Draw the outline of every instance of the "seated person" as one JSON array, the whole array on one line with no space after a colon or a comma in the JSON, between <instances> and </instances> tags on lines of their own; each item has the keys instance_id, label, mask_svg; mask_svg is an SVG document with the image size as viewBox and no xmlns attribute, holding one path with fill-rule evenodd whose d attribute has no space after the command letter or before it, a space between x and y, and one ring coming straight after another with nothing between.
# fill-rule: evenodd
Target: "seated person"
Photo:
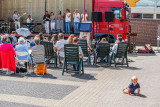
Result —
<instances>
[{"instance_id":1,"label":"seated person","mask_svg":"<svg viewBox=\"0 0 160 107\"><path fill-rule=\"evenodd\" d=\"M31 15L29 15L27 21L27 23L33 23L34 20L31 18ZM31 30L31 32L34 27L34 25L27 25L30 30Z\"/></svg>"},{"instance_id":2,"label":"seated person","mask_svg":"<svg viewBox=\"0 0 160 107\"><path fill-rule=\"evenodd\" d=\"M45 56L44 57L45 53L45 50L43 45L40 45L40 38L36 37L34 38L35 46L32 47L32 51L40 51L41 53L41 50L44 54L44 55L38 56L37 57L38 59L43 58L41 59L46 59L44 58Z\"/></svg>"},{"instance_id":3,"label":"seated person","mask_svg":"<svg viewBox=\"0 0 160 107\"><path fill-rule=\"evenodd\" d=\"M59 41L58 40L55 46L55 51L59 53L57 54L61 57L59 58L64 58L64 45L69 43L65 40L64 39L64 35L61 33L58 35Z\"/></svg>"},{"instance_id":4,"label":"seated person","mask_svg":"<svg viewBox=\"0 0 160 107\"><path fill-rule=\"evenodd\" d=\"M78 39L79 38L75 37L73 39L73 44L77 45L78 43ZM82 57L84 56L82 50L80 46L79 47L79 56ZM73 68L74 70L78 70L79 68L79 64L76 68L76 65L74 63Z\"/></svg>"},{"instance_id":5,"label":"seated person","mask_svg":"<svg viewBox=\"0 0 160 107\"><path fill-rule=\"evenodd\" d=\"M116 54L117 53L118 43L121 43L122 42L122 38L118 38L113 47L112 48L112 52L114 52Z\"/></svg>"},{"instance_id":6,"label":"seated person","mask_svg":"<svg viewBox=\"0 0 160 107\"><path fill-rule=\"evenodd\" d=\"M15 55L15 52L13 46L9 43L8 42L8 37L9 36L5 35L1 37L1 40L2 44L0 44L0 51L12 51L13 55Z\"/></svg>"},{"instance_id":7,"label":"seated person","mask_svg":"<svg viewBox=\"0 0 160 107\"><path fill-rule=\"evenodd\" d=\"M17 42L17 38L14 36L16 36L16 32L14 31L13 30L11 35L12 41L12 45L15 49L15 47L18 43Z\"/></svg>"},{"instance_id":8,"label":"seated person","mask_svg":"<svg viewBox=\"0 0 160 107\"><path fill-rule=\"evenodd\" d=\"M100 43L108 43L105 37L102 38Z\"/></svg>"},{"instance_id":9,"label":"seated person","mask_svg":"<svg viewBox=\"0 0 160 107\"><path fill-rule=\"evenodd\" d=\"M19 60L27 60L27 58L28 58L31 65L32 65L32 63L30 55L28 51L28 47L25 45L25 41L23 37L20 37L18 40L18 45L16 45L15 50L16 52L20 51L21 52L26 52L29 54L25 56L20 56L16 55Z\"/></svg>"},{"instance_id":10,"label":"seated person","mask_svg":"<svg viewBox=\"0 0 160 107\"><path fill-rule=\"evenodd\" d=\"M55 46L58 40L58 35L57 34L53 34L52 37L51 42L53 42L53 46Z\"/></svg>"},{"instance_id":11,"label":"seated person","mask_svg":"<svg viewBox=\"0 0 160 107\"><path fill-rule=\"evenodd\" d=\"M32 41L31 39L30 43L30 47L32 47L36 45L33 39ZM36 34L35 39L36 37L39 38L39 35L37 35Z\"/></svg>"},{"instance_id":12,"label":"seated person","mask_svg":"<svg viewBox=\"0 0 160 107\"><path fill-rule=\"evenodd\" d=\"M87 40L87 36L85 34L84 36L83 34L82 39ZM91 46L88 45L88 43L87 43L88 49L92 50ZM79 39L80 39L80 38L79 37Z\"/></svg>"},{"instance_id":13,"label":"seated person","mask_svg":"<svg viewBox=\"0 0 160 107\"><path fill-rule=\"evenodd\" d=\"M117 36L117 40L118 38L122 38L122 42L124 42L124 41L121 34L118 34Z\"/></svg>"}]
</instances>

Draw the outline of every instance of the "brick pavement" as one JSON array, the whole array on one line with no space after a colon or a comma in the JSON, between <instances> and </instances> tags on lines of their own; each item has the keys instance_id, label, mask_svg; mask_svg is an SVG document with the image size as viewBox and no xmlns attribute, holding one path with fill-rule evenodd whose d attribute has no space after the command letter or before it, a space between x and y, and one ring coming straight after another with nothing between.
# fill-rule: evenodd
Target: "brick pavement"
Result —
<instances>
[{"instance_id":1,"label":"brick pavement","mask_svg":"<svg viewBox=\"0 0 160 107\"><path fill-rule=\"evenodd\" d=\"M13 107L17 106L24 107L32 106L37 107L35 106L62 107L131 107L160 107L160 90L159 92L160 84L160 70L159 64L160 66L159 58L160 60L160 54L155 55L149 55L139 54L137 55L129 55L130 63L129 62L130 68L123 67L119 67L115 69L112 67L108 68L107 66L94 68L93 66L89 67L85 67L85 71L86 75L79 78L74 75L68 74L61 76L61 69L55 69L49 70L49 74L56 78L47 78L33 77L25 78L27 77L0 76L0 85L8 85L3 88L4 89L0 88L0 105L7 107ZM141 87L141 96L130 96L122 93L122 89L126 87L130 83L130 78L134 75L138 76ZM40 92L34 87L43 88L47 91ZM23 90L17 86L26 87L27 91L21 91ZM16 85L17 89L15 86L7 86L11 84L9 83ZM16 89L19 90L19 93L15 93ZM12 88L7 90L7 87ZM12 93L11 89L15 90ZM41 96L45 94L47 96ZM53 97L47 97L51 95ZM33 92L28 92L32 90ZM35 89L36 93L34 93ZM53 74L58 73L55 75ZM71 90L68 92L66 91Z\"/></svg>"}]
</instances>

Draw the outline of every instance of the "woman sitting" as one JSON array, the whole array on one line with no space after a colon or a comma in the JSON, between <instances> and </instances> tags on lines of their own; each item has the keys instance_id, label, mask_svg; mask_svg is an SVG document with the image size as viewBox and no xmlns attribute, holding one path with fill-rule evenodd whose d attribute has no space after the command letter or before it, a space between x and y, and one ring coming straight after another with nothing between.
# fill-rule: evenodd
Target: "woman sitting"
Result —
<instances>
[{"instance_id":1,"label":"woman sitting","mask_svg":"<svg viewBox=\"0 0 160 107\"><path fill-rule=\"evenodd\" d=\"M73 44L73 40L74 36L72 33L67 40L68 44Z\"/></svg>"},{"instance_id":2,"label":"woman sitting","mask_svg":"<svg viewBox=\"0 0 160 107\"><path fill-rule=\"evenodd\" d=\"M32 65L31 57L30 56L27 45L25 45L25 41L23 37L20 37L18 40L18 45L16 45L15 50L17 55L15 56L19 59L17 60L29 60L30 64ZM18 52L26 52L29 54L27 55L23 55L25 56L21 55L23 56L18 55Z\"/></svg>"},{"instance_id":3,"label":"woman sitting","mask_svg":"<svg viewBox=\"0 0 160 107\"><path fill-rule=\"evenodd\" d=\"M44 56L45 58L44 54L45 56L45 50L43 45L40 45L40 38L35 37L34 40L34 41L36 45L32 47L32 52L35 51L39 52L43 52L43 55L37 56L37 59L41 60L42 59L40 58L45 59Z\"/></svg>"},{"instance_id":4,"label":"woman sitting","mask_svg":"<svg viewBox=\"0 0 160 107\"><path fill-rule=\"evenodd\" d=\"M15 55L15 52L13 46L9 43L8 42L8 37L9 36L5 35L1 37L1 40L2 44L0 44L0 51L12 51L13 55Z\"/></svg>"}]
</instances>

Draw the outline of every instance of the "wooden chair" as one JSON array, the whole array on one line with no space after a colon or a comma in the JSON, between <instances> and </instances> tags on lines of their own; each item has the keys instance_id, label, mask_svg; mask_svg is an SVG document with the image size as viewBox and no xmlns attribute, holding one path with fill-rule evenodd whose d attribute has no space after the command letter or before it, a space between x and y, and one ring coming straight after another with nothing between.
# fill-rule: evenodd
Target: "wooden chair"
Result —
<instances>
[{"instance_id":1,"label":"wooden chair","mask_svg":"<svg viewBox=\"0 0 160 107\"><path fill-rule=\"evenodd\" d=\"M128 47L128 43L124 42L122 42L118 44L117 53L112 52L114 53L112 53L113 55L112 59L114 60L114 66L115 68L117 64L121 64L116 62L116 58L122 58L122 62L121 65L124 65L124 59L126 59L126 63L127 67L129 67L128 62L127 55ZM111 63L111 58L110 61Z\"/></svg>"},{"instance_id":2,"label":"wooden chair","mask_svg":"<svg viewBox=\"0 0 160 107\"><path fill-rule=\"evenodd\" d=\"M83 62L88 64L88 66L91 62L90 57L90 52L91 54L90 50L88 50L87 40L81 39L79 39L78 44L81 48L83 52L85 58L86 56L88 58L87 61L82 60L84 61Z\"/></svg>"},{"instance_id":3,"label":"wooden chair","mask_svg":"<svg viewBox=\"0 0 160 107\"><path fill-rule=\"evenodd\" d=\"M71 44L67 44L65 45L64 46L64 51L65 55L62 71L62 75L64 75L64 72L69 72L78 73L80 77L81 73L81 70L84 75L83 59L83 57L79 57L79 46L77 45ZM74 65L79 65L79 66L78 70L75 70L71 71L73 70L68 70L67 68L67 64Z\"/></svg>"},{"instance_id":4,"label":"wooden chair","mask_svg":"<svg viewBox=\"0 0 160 107\"><path fill-rule=\"evenodd\" d=\"M95 54L94 61L96 67L96 64L109 64L110 56L109 57L110 49L110 44L108 43L99 43L98 45L97 52L95 52ZM99 62L97 62L98 58L101 58L101 61Z\"/></svg>"}]
</instances>

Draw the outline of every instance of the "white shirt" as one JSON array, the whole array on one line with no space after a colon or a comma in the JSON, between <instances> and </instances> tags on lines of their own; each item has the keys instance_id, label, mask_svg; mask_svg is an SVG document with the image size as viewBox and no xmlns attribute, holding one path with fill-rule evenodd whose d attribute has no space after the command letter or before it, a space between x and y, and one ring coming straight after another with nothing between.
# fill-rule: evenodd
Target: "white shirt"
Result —
<instances>
[{"instance_id":1,"label":"white shirt","mask_svg":"<svg viewBox=\"0 0 160 107\"><path fill-rule=\"evenodd\" d=\"M76 15L76 12L73 16L74 18L74 22L79 22L80 20L80 14L78 12Z\"/></svg>"},{"instance_id":2,"label":"white shirt","mask_svg":"<svg viewBox=\"0 0 160 107\"><path fill-rule=\"evenodd\" d=\"M71 22L71 16L69 17L67 16L71 15L71 13L67 13L65 18L65 22Z\"/></svg>"},{"instance_id":3,"label":"white shirt","mask_svg":"<svg viewBox=\"0 0 160 107\"><path fill-rule=\"evenodd\" d=\"M85 23L87 20L88 14L86 12L85 17ZM82 22L84 22L84 14L81 14L81 18L83 15Z\"/></svg>"},{"instance_id":4,"label":"white shirt","mask_svg":"<svg viewBox=\"0 0 160 107\"><path fill-rule=\"evenodd\" d=\"M117 51L118 45L117 42L112 48L112 53L113 51L116 55Z\"/></svg>"},{"instance_id":5,"label":"white shirt","mask_svg":"<svg viewBox=\"0 0 160 107\"><path fill-rule=\"evenodd\" d=\"M29 19L28 17L27 22L28 23L32 23L33 19Z\"/></svg>"},{"instance_id":6,"label":"white shirt","mask_svg":"<svg viewBox=\"0 0 160 107\"><path fill-rule=\"evenodd\" d=\"M63 39L59 39L61 40L57 41L56 46L57 49L60 57L64 57L64 45L69 43L65 40Z\"/></svg>"}]
</instances>

